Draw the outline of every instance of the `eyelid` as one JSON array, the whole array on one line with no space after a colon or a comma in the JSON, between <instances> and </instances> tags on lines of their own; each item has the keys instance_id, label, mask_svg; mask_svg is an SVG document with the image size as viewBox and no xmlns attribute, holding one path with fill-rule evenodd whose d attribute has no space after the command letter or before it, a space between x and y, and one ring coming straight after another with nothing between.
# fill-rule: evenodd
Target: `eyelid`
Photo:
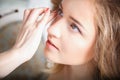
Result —
<instances>
[{"instance_id":1,"label":"eyelid","mask_svg":"<svg viewBox=\"0 0 120 80\"><path fill-rule=\"evenodd\" d=\"M82 33L82 32L80 28L78 27L79 26L74 23L71 23L71 26L75 26L78 30L81 35Z\"/></svg>"}]
</instances>

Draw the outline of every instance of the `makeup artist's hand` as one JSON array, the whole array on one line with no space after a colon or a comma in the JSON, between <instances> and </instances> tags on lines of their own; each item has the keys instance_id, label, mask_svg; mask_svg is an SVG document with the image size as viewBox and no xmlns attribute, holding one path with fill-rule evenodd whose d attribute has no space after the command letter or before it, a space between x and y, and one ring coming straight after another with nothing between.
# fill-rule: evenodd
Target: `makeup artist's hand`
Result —
<instances>
[{"instance_id":1,"label":"makeup artist's hand","mask_svg":"<svg viewBox=\"0 0 120 80\"><path fill-rule=\"evenodd\" d=\"M40 43L43 29L47 23L50 19L50 10L47 8L41 8L37 9L33 9L25 10L24 15L23 24L16 40L16 42L14 46L9 50L2 53L0 53L0 78L4 77L6 76L16 68L22 64L23 63L31 59L32 57L35 53L38 48L39 44ZM44 15L40 18L39 17L40 15Z\"/></svg>"},{"instance_id":2,"label":"makeup artist's hand","mask_svg":"<svg viewBox=\"0 0 120 80\"><path fill-rule=\"evenodd\" d=\"M48 19L50 15L50 10L47 8L40 8L36 9L33 9L25 10L23 22L23 25L19 33L15 44L13 48L14 49L20 50L19 51L20 53L25 60L27 60L31 59L34 54L38 48L39 45L41 40L42 33L44 28L47 23ZM42 15L42 17L38 17L40 16Z\"/></svg>"}]
</instances>

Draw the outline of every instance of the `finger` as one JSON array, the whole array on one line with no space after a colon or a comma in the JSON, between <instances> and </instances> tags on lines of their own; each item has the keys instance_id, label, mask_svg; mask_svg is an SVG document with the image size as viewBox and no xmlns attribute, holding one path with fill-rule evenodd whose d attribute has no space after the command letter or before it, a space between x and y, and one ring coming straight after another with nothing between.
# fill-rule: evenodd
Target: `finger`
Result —
<instances>
[{"instance_id":1,"label":"finger","mask_svg":"<svg viewBox=\"0 0 120 80\"><path fill-rule=\"evenodd\" d=\"M29 23L35 23L37 19L39 16L39 15L43 14L45 9L41 8L36 8L38 9L32 9L30 14L27 20L28 20Z\"/></svg>"},{"instance_id":2,"label":"finger","mask_svg":"<svg viewBox=\"0 0 120 80\"><path fill-rule=\"evenodd\" d=\"M55 11L51 13L46 24L47 24L52 21L57 17L57 12Z\"/></svg>"},{"instance_id":3,"label":"finger","mask_svg":"<svg viewBox=\"0 0 120 80\"><path fill-rule=\"evenodd\" d=\"M38 34L40 41L41 39L42 33L44 29L46 23L50 14L50 10L48 10L44 15L41 20L37 21L35 32Z\"/></svg>"},{"instance_id":4,"label":"finger","mask_svg":"<svg viewBox=\"0 0 120 80\"><path fill-rule=\"evenodd\" d=\"M24 12L23 22L25 22L30 12L29 8L28 10L27 8Z\"/></svg>"},{"instance_id":5,"label":"finger","mask_svg":"<svg viewBox=\"0 0 120 80\"><path fill-rule=\"evenodd\" d=\"M41 27L42 27L43 25L44 27L47 22L49 18L50 14L50 10L48 9L45 13L41 20L38 21L37 25Z\"/></svg>"}]
</instances>

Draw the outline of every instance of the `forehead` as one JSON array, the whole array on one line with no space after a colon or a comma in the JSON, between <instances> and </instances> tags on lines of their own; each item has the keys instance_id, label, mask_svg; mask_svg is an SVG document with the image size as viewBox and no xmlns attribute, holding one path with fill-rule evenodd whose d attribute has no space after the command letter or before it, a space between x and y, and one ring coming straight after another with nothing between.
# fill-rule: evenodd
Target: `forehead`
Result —
<instances>
[{"instance_id":1,"label":"forehead","mask_svg":"<svg viewBox=\"0 0 120 80\"><path fill-rule=\"evenodd\" d=\"M63 11L65 16L70 16L68 15L72 16L77 19L81 21L79 22L83 22L84 25L88 25L89 24L93 26L92 24L94 23L94 19L93 21L94 17L94 7L92 1L94 0L63 0L62 4L63 6Z\"/></svg>"},{"instance_id":2,"label":"forehead","mask_svg":"<svg viewBox=\"0 0 120 80\"><path fill-rule=\"evenodd\" d=\"M93 2L92 0L63 0L62 5L63 3L63 7L69 11L74 12L80 13L84 12L85 13L89 13L93 11L92 1Z\"/></svg>"},{"instance_id":3,"label":"forehead","mask_svg":"<svg viewBox=\"0 0 120 80\"><path fill-rule=\"evenodd\" d=\"M90 4L96 1L92 0L62 0L62 4L63 2L67 3L71 3L71 5L74 4L79 5L82 4L80 5L85 4Z\"/></svg>"}]
</instances>

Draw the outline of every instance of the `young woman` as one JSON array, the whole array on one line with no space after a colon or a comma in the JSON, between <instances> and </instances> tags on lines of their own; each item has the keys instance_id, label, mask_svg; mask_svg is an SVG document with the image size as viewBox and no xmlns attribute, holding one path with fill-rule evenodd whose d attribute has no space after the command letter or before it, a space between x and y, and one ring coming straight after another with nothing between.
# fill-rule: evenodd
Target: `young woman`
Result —
<instances>
[{"instance_id":1,"label":"young woman","mask_svg":"<svg viewBox=\"0 0 120 80\"><path fill-rule=\"evenodd\" d=\"M48 35L45 48L45 56L50 60L56 64L53 66L53 70L54 74L50 75L49 80L105 80L109 79L111 80L115 80L119 79L120 69L120 31L119 33L120 27L120 1L118 0L63 0L62 3L59 3L59 9L57 9L57 14L56 18L48 29ZM44 12L42 13L46 13L46 19L45 17L44 19L37 22L38 17L42 12L36 9L33 10L30 10L26 11L24 19L23 27L24 26L23 30L27 29L30 34L34 34L32 36L27 34L25 38L21 39L22 34L24 34L24 33L21 32L21 36L19 36L18 43L17 45L17 42L13 49L16 49L21 53L17 59L18 56L14 56L11 61L15 61L16 63L15 64L11 63L12 69L10 70L5 70L7 71L11 71L16 67L20 65L20 63L16 64L20 61L22 63L30 59L33 55L37 47L38 46L32 47L28 44L37 41L38 35L39 34L41 34L40 29L37 29L38 24L41 25L44 20L45 19L45 21L48 19L49 9L48 12ZM5 65L9 64L4 57L2 61L6 61ZM39 44L39 41L35 44ZM31 53L31 55L28 54ZM36 34L33 33L35 32ZM21 45L24 44L23 46ZM28 48L25 47L27 46Z\"/></svg>"},{"instance_id":2,"label":"young woman","mask_svg":"<svg viewBox=\"0 0 120 80\"><path fill-rule=\"evenodd\" d=\"M48 29L48 39L46 42L45 52L45 56L50 60L55 63L53 69L55 73L48 79L51 80L99 80L106 79L115 80L120 79L120 1L118 0L63 0L62 3L56 3L59 4L58 14L55 20L52 24Z\"/></svg>"}]
</instances>

